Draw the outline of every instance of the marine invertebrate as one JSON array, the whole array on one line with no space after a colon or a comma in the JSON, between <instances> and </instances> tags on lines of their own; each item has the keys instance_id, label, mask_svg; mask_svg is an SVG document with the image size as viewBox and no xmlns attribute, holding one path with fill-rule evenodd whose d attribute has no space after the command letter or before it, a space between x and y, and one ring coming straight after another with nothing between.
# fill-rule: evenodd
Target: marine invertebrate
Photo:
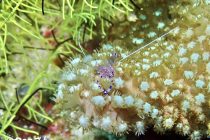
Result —
<instances>
[{"instance_id":1,"label":"marine invertebrate","mask_svg":"<svg viewBox=\"0 0 210 140\"><path fill-rule=\"evenodd\" d=\"M148 126L154 126L154 130L160 133L164 133L168 130L173 130L182 135L187 135L193 140L201 139L204 136L208 135L209 123L208 121L210 117L208 112L210 105L208 101L210 100L209 89L209 36L208 31L209 25L209 16L206 12L208 5L202 5L202 8L198 7L197 10L203 11L203 17L191 23L187 26L183 25L188 19L176 24L177 26L174 31L169 34L165 39L163 38L147 47L142 47L141 50L130 55L129 51L118 46L104 45L102 49L92 55L93 59L91 59L89 63L85 63L85 58L81 59L77 66L68 65L64 71L71 71L76 74L76 79L72 81L64 80L60 82L67 86L81 84L81 91L69 94L68 89L63 90L64 96L63 100L60 100L57 107L62 106L71 112L76 110L70 106L78 106L77 115L87 116L89 125L109 131L120 135L124 134L129 130L133 131L138 135L143 134ZM103 64L107 62L112 54L112 52L118 52L121 56L113 62L112 67L115 71L114 75L108 71L109 76L114 76L115 80L109 94L104 97L102 91L93 90L89 83L93 83L98 76L94 72L93 64L97 61ZM81 69L88 69L89 75L82 75L77 72ZM66 97L78 99L78 103L69 103ZM78 120L73 119L69 121L73 123L78 123ZM109 85L108 81L104 81L104 86ZM82 96L84 92L88 92L88 96ZM161 12L159 11L154 15L159 16ZM201 24L204 22L208 24ZM191 14L194 16L193 11ZM201 36L205 36L200 39Z\"/></svg>"}]
</instances>

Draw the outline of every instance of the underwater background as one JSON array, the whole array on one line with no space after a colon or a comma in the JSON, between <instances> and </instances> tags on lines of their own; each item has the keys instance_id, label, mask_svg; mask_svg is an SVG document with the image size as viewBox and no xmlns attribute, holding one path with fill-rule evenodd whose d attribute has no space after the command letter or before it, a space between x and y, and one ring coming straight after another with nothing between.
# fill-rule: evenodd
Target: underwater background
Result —
<instances>
[{"instance_id":1,"label":"underwater background","mask_svg":"<svg viewBox=\"0 0 210 140\"><path fill-rule=\"evenodd\" d=\"M24 139L81 140L181 140L187 139L196 140L210 139L210 0L204 0L48 0L0 0L0 140Z\"/></svg>"}]
</instances>

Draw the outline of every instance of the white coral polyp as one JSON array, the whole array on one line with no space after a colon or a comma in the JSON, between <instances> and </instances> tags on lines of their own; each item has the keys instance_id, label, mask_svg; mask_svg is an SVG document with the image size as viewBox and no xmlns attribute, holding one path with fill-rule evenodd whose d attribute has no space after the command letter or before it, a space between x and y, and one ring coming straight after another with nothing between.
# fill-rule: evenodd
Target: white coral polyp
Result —
<instances>
[{"instance_id":1,"label":"white coral polyp","mask_svg":"<svg viewBox=\"0 0 210 140\"><path fill-rule=\"evenodd\" d=\"M153 109L151 115L151 116L153 119L156 118L159 112L158 109Z\"/></svg>"},{"instance_id":2,"label":"white coral polyp","mask_svg":"<svg viewBox=\"0 0 210 140\"><path fill-rule=\"evenodd\" d=\"M184 77L187 79L192 79L194 77L194 73L191 71L184 71Z\"/></svg>"},{"instance_id":3,"label":"white coral polyp","mask_svg":"<svg viewBox=\"0 0 210 140\"><path fill-rule=\"evenodd\" d=\"M176 128L178 131L182 131L183 127L183 124L182 123L178 123L176 126Z\"/></svg>"},{"instance_id":4,"label":"white coral polyp","mask_svg":"<svg viewBox=\"0 0 210 140\"><path fill-rule=\"evenodd\" d=\"M89 74L88 70L84 69L80 69L79 71L81 75L86 76L87 76L88 72Z\"/></svg>"},{"instance_id":5,"label":"white coral polyp","mask_svg":"<svg viewBox=\"0 0 210 140\"><path fill-rule=\"evenodd\" d=\"M113 49L112 45L108 44L104 44L103 47L104 50L109 50Z\"/></svg>"},{"instance_id":6,"label":"white coral polyp","mask_svg":"<svg viewBox=\"0 0 210 140\"><path fill-rule=\"evenodd\" d=\"M191 56L192 63L193 62L197 62L200 57L201 56L197 53L193 53Z\"/></svg>"},{"instance_id":7,"label":"white coral polyp","mask_svg":"<svg viewBox=\"0 0 210 140\"><path fill-rule=\"evenodd\" d=\"M93 126L98 127L99 127L100 123L101 122L97 119L94 119L92 122Z\"/></svg>"},{"instance_id":8,"label":"white coral polyp","mask_svg":"<svg viewBox=\"0 0 210 140\"><path fill-rule=\"evenodd\" d=\"M183 57L179 59L179 62L182 64L184 64L188 62L190 60L186 57Z\"/></svg>"},{"instance_id":9,"label":"white coral polyp","mask_svg":"<svg viewBox=\"0 0 210 140\"><path fill-rule=\"evenodd\" d=\"M191 140L200 140L201 139L201 135L200 131L194 130L196 131L192 131L194 132L190 135Z\"/></svg>"},{"instance_id":10,"label":"white coral polyp","mask_svg":"<svg viewBox=\"0 0 210 140\"><path fill-rule=\"evenodd\" d=\"M187 111L190 107L190 102L186 100L185 99L182 103L182 110Z\"/></svg>"},{"instance_id":11,"label":"white coral polyp","mask_svg":"<svg viewBox=\"0 0 210 140\"><path fill-rule=\"evenodd\" d=\"M69 92L72 93L73 93L80 90L81 86L81 84L77 84L79 85L73 85L69 87Z\"/></svg>"},{"instance_id":12,"label":"white coral polyp","mask_svg":"<svg viewBox=\"0 0 210 140\"><path fill-rule=\"evenodd\" d=\"M118 133L123 133L127 131L128 127L127 123L121 123L117 125L116 130Z\"/></svg>"},{"instance_id":13,"label":"white coral polyp","mask_svg":"<svg viewBox=\"0 0 210 140\"><path fill-rule=\"evenodd\" d=\"M97 83L91 83L90 85L92 90L96 91L100 91L100 89Z\"/></svg>"},{"instance_id":14,"label":"white coral polyp","mask_svg":"<svg viewBox=\"0 0 210 140\"><path fill-rule=\"evenodd\" d=\"M144 122L140 121L139 121L137 122L136 123L135 127L136 131L135 134L138 135L144 135L145 131L145 127Z\"/></svg>"},{"instance_id":15,"label":"white coral polyp","mask_svg":"<svg viewBox=\"0 0 210 140\"><path fill-rule=\"evenodd\" d=\"M148 64L143 64L142 67L143 70L148 70L150 67L150 65Z\"/></svg>"},{"instance_id":16,"label":"white coral polyp","mask_svg":"<svg viewBox=\"0 0 210 140\"><path fill-rule=\"evenodd\" d=\"M144 39L140 38L133 38L132 42L135 44L139 44L138 45L144 42Z\"/></svg>"},{"instance_id":17,"label":"white coral polyp","mask_svg":"<svg viewBox=\"0 0 210 140\"><path fill-rule=\"evenodd\" d=\"M159 77L159 74L157 72L153 72L151 73L150 74L150 78L155 78Z\"/></svg>"},{"instance_id":18,"label":"white coral polyp","mask_svg":"<svg viewBox=\"0 0 210 140\"><path fill-rule=\"evenodd\" d=\"M63 84L59 84L56 96L57 99L63 99L63 90L65 87L65 85Z\"/></svg>"},{"instance_id":19,"label":"white coral polyp","mask_svg":"<svg viewBox=\"0 0 210 140\"><path fill-rule=\"evenodd\" d=\"M103 96L96 96L92 97L92 102L97 106L101 107L105 106L106 103Z\"/></svg>"},{"instance_id":20,"label":"white coral polyp","mask_svg":"<svg viewBox=\"0 0 210 140\"><path fill-rule=\"evenodd\" d=\"M210 57L210 53L208 52L204 52L202 55L204 61L208 61Z\"/></svg>"},{"instance_id":21,"label":"white coral polyp","mask_svg":"<svg viewBox=\"0 0 210 140\"><path fill-rule=\"evenodd\" d=\"M192 41L187 44L188 49L192 49L196 46L196 42Z\"/></svg>"},{"instance_id":22,"label":"white coral polyp","mask_svg":"<svg viewBox=\"0 0 210 140\"><path fill-rule=\"evenodd\" d=\"M198 105L200 105L205 102L205 96L201 93L200 93L196 96L195 97L195 103Z\"/></svg>"},{"instance_id":23,"label":"white coral polyp","mask_svg":"<svg viewBox=\"0 0 210 140\"><path fill-rule=\"evenodd\" d=\"M152 91L150 94L150 98L153 99L157 99L159 95L160 94L156 91Z\"/></svg>"},{"instance_id":24,"label":"white coral polyp","mask_svg":"<svg viewBox=\"0 0 210 140\"><path fill-rule=\"evenodd\" d=\"M87 117L83 115L82 116L81 115L79 119L79 123L83 128L87 128L89 125L89 121L88 117Z\"/></svg>"},{"instance_id":25,"label":"white coral polyp","mask_svg":"<svg viewBox=\"0 0 210 140\"><path fill-rule=\"evenodd\" d=\"M196 87L199 88L203 88L205 86L205 82L202 80L197 80L196 83Z\"/></svg>"},{"instance_id":26,"label":"white coral polyp","mask_svg":"<svg viewBox=\"0 0 210 140\"><path fill-rule=\"evenodd\" d=\"M170 118L166 119L163 123L164 127L168 129L172 128L174 124L174 122L172 118Z\"/></svg>"},{"instance_id":27,"label":"white coral polyp","mask_svg":"<svg viewBox=\"0 0 210 140\"><path fill-rule=\"evenodd\" d=\"M92 66L96 66L101 64L102 61L100 60L93 60L90 62Z\"/></svg>"},{"instance_id":28,"label":"white coral polyp","mask_svg":"<svg viewBox=\"0 0 210 140\"><path fill-rule=\"evenodd\" d=\"M76 79L76 74L72 72L67 72L63 74L62 77L63 80L72 81Z\"/></svg>"},{"instance_id":29,"label":"white coral polyp","mask_svg":"<svg viewBox=\"0 0 210 140\"><path fill-rule=\"evenodd\" d=\"M198 40L201 44L206 38L206 36L202 35L198 37Z\"/></svg>"},{"instance_id":30,"label":"white coral polyp","mask_svg":"<svg viewBox=\"0 0 210 140\"><path fill-rule=\"evenodd\" d=\"M105 130L108 130L111 126L112 122L109 116L102 118L101 123L101 128Z\"/></svg>"},{"instance_id":31,"label":"white coral polyp","mask_svg":"<svg viewBox=\"0 0 210 140\"><path fill-rule=\"evenodd\" d=\"M117 78L115 78L114 81L115 84L117 89L122 88L124 84L124 80L123 80L119 77Z\"/></svg>"},{"instance_id":32,"label":"white coral polyp","mask_svg":"<svg viewBox=\"0 0 210 140\"><path fill-rule=\"evenodd\" d=\"M187 51L188 50L183 47L179 48L179 50L178 55L181 56L185 55Z\"/></svg>"},{"instance_id":33,"label":"white coral polyp","mask_svg":"<svg viewBox=\"0 0 210 140\"><path fill-rule=\"evenodd\" d=\"M139 87L141 91L148 91L148 90L150 87L149 83L145 81L143 81L142 83L141 81L140 87Z\"/></svg>"},{"instance_id":34,"label":"white coral polyp","mask_svg":"<svg viewBox=\"0 0 210 140\"><path fill-rule=\"evenodd\" d=\"M75 66L80 62L80 58L76 58L72 60L71 63L74 67Z\"/></svg>"},{"instance_id":35,"label":"white coral polyp","mask_svg":"<svg viewBox=\"0 0 210 140\"><path fill-rule=\"evenodd\" d=\"M190 132L190 127L187 125L186 124L183 128L183 135L188 135Z\"/></svg>"},{"instance_id":36,"label":"white coral polyp","mask_svg":"<svg viewBox=\"0 0 210 140\"><path fill-rule=\"evenodd\" d=\"M205 31L206 35L210 35L210 25L207 26ZM209 1L209 3L210 3L210 2Z\"/></svg>"},{"instance_id":37,"label":"white coral polyp","mask_svg":"<svg viewBox=\"0 0 210 140\"><path fill-rule=\"evenodd\" d=\"M172 98L173 97L177 96L181 93L180 90L176 89L177 90L173 90L171 93Z\"/></svg>"},{"instance_id":38,"label":"white coral polyp","mask_svg":"<svg viewBox=\"0 0 210 140\"><path fill-rule=\"evenodd\" d=\"M186 37L189 38L195 33L193 32L192 28L188 28L188 29L185 33Z\"/></svg>"},{"instance_id":39,"label":"white coral polyp","mask_svg":"<svg viewBox=\"0 0 210 140\"><path fill-rule=\"evenodd\" d=\"M134 103L134 98L131 96L127 96L124 98L125 104L125 105L129 107L133 105Z\"/></svg>"},{"instance_id":40,"label":"white coral polyp","mask_svg":"<svg viewBox=\"0 0 210 140\"><path fill-rule=\"evenodd\" d=\"M118 107L122 107L124 105L124 101L122 97L118 95L115 95L113 99L114 104Z\"/></svg>"},{"instance_id":41,"label":"white coral polyp","mask_svg":"<svg viewBox=\"0 0 210 140\"><path fill-rule=\"evenodd\" d=\"M173 84L173 80L171 79L168 79L164 80L164 85L168 86L172 84Z\"/></svg>"},{"instance_id":42,"label":"white coral polyp","mask_svg":"<svg viewBox=\"0 0 210 140\"><path fill-rule=\"evenodd\" d=\"M147 113L151 112L151 105L149 103L145 103L143 106L144 112Z\"/></svg>"}]
</instances>

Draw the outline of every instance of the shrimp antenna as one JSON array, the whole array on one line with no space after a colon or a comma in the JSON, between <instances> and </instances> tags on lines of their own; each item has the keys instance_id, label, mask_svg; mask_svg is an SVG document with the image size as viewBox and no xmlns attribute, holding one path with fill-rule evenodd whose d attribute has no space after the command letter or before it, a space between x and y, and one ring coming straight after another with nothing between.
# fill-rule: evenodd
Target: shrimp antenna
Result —
<instances>
[{"instance_id":1,"label":"shrimp antenna","mask_svg":"<svg viewBox=\"0 0 210 140\"><path fill-rule=\"evenodd\" d=\"M164 37L176 29L178 28L176 27L172 29L159 37L145 45L141 47L135 51L129 54L125 57L118 62L120 62L126 59L132 55L147 47L148 46L153 43Z\"/></svg>"}]
</instances>

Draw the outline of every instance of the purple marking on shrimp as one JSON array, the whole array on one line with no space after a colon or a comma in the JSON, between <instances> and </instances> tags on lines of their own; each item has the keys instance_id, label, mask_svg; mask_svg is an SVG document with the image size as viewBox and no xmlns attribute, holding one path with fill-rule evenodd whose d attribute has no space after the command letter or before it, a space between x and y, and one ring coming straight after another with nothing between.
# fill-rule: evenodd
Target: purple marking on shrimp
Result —
<instances>
[{"instance_id":1,"label":"purple marking on shrimp","mask_svg":"<svg viewBox=\"0 0 210 140\"><path fill-rule=\"evenodd\" d=\"M106 66L100 66L98 70L98 74L99 73L101 78L110 78L114 77L114 68L110 65Z\"/></svg>"},{"instance_id":2,"label":"purple marking on shrimp","mask_svg":"<svg viewBox=\"0 0 210 140\"><path fill-rule=\"evenodd\" d=\"M99 74L100 78L108 78L111 83L111 84L108 89L103 89L99 81L98 79L97 81L98 87L102 90L104 94L108 94L112 89L112 84L114 84L113 79L112 79L114 76L114 71L115 73L113 66L114 63L117 57L119 57L119 55L115 52L113 53L112 54L112 55L110 59L108 59L108 65L104 66L99 66L97 72Z\"/></svg>"},{"instance_id":3,"label":"purple marking on shrimp","mask_svg":"<svg viewBox=\"0 0 210 140\"><path fill-rule=\"evenodd\" d=\"M99 74L100 78L108 78L111 83L111 84L108 89L103 89L99 81L100 80L97 80L98 88L99 86L100 90L101 88L104 94L108 94L112 89L113 79L112 79L114 76L114 67L113 69L112 65L107 65L109 66L99 66L97 73Z\"/></svg>"}]
</instances>

